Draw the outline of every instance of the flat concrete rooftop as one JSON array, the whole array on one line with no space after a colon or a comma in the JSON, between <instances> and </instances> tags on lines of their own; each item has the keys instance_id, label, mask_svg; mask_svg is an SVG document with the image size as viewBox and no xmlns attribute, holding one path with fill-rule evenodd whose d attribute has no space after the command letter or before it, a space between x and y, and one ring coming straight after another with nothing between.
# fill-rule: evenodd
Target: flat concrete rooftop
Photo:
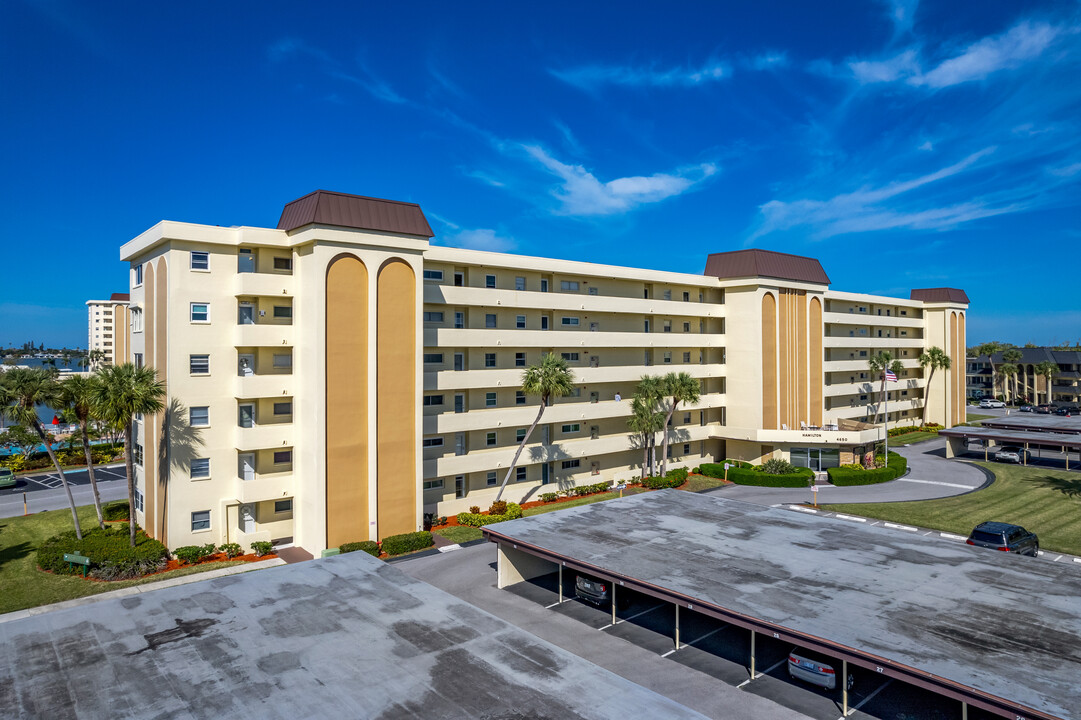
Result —
<instances>
[{"instance_id":1,"label":"flat concrete rooftop","mask_svg":"<svg viewBox=\"0 0 1081 720\"><path fill-rule=\"evenodd\" d=\"M365 718L492 718L704 718L700 714L600 668L361 552L104 601L0 624L0 716L44 718Z\"/></svg>"},{"instance_id":2,"label":"flat concrete rooftop","mask_svg":"<svg viewBox=\"0 0 1081 720\"><path fill-rule=\"evenodd\" d=\"M502 523L485 529L489 539L516 544L519 551L542 551L588 568L600 568L607 577L664 589L694 600L695 609L721 608L824 644L852 649L840 654L912 674L911 669L939 684L1003 699L1055 718L1078 718L1081 711L1081 569L881 527L672 490L665 490Z\"/></svg>"},{"instance_id":3,"label":"flat concrete rooftop","mask_svg":"<svg viewBox=\"0 0 1081 720\"><path fill-rule=\"evenodd\" d=\"M1072 434L1081 434L1081 417L1074 416L1070 417L1051 415L1025 413L991 418L982 421L982 426L987 427L1053 432Z\"/></svg>"}]
</instances>

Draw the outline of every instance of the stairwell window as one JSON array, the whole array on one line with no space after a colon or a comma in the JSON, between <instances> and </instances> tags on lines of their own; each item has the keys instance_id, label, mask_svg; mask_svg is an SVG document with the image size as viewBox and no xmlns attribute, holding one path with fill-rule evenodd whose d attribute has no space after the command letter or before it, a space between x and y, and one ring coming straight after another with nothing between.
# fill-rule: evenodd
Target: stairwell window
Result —
<instances>
[{"instance_id":1,"label":"stairwell window","mask_svg":"<svg viewBox=\"0 0 1081 720\"><path fill-rule=\"evenodd\" d=\"M203 511L196 511L191 513L191 532L210 531L210 510L205 510Z\"/></svg>"},{"instance_id":2,"label":"stairwell window","mask_svg":"<svg viewBox=\"0 0 1081 720\"><path fill-rule=\"evenodd\" d=\"M193 458L190 463L190 479L204 479L210 477L210 458Z\"/></svg>"},{"instance_id":3,"label":"stairwell window","mask_svg":"<svg viewBox=\"0 0 1081 720\"><path fill-rule=\"evenodd\" d=\"M209 270L209 253L204 251L192 251L190 254L190 269L205 271Z\"/></svg>"},{"instance_id":4,"label":"stairwell window","mask_svg":"<svg viewBox=\"0 0 1081 720\"><path fill-rule=\"evenodd\" d=\"M190 303L190 321L193 323L209 323L209 303Z\"/></svg>"},{"instance_id":5,"label":"stairwell window","mask_svg":"<svg viewBox=\"0 0 1081 720\"><path fill-rule=\"evenodd\" d=\"M191 375L209 375L209 355L205 354L201 354L199 355L189 355L189 369Z\"/></svg>"},{"instance_id":6,"label":"stairwell window","mask_svg":"<svg viewBox=\"0 0 1081 720\"><path fill-rule=\"evenodd\" d=\"M192 427L205 427L209 426L209 410L208 406L194 406L189 408L189 425Z\"/></svg>"}]
</instances>

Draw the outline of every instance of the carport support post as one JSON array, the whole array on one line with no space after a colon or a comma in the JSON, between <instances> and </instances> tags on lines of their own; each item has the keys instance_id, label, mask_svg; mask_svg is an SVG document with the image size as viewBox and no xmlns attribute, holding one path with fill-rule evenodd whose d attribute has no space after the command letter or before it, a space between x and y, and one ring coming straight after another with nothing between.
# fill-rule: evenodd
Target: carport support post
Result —
<instances>
[{"instance_id":1,"label":"carport support post","mask_svg":"<svg viewBox=\"0 0 1081 720\"><path fill-rule=\"evenodd\" d=\"M847 660L842 660L842 690L843 710L842 717L847 717L849 713L848 712L848 677Z\"/></svg>"},{"instance_id":2,"label":"carport support post","mask_svg":"<svg viewBox=\"0 0 1081 720\"><path fill-rule=\"evenodd\" d=\"M680 605L679 607L678 602L675 606L675 630L674 635L675 645L675 649L678 650L680 646L680 641L679 636L680 630L679 611Z\"/></svg>"},{"instance_id":3,"label":"carport support post","mask_svg":"<svg viewBox=\"0 0 1081 720\"><path fill-rule=\"evenodd\" d=\"M1027 457L1029 453L1029 443L1026 442L1024 448L1025 448L1025 452L1023 458L1023 463L1026 467L1027 465Z\"/></svg>"},{"instance_id":4,"label":"carport support post","mask_svg":"<svg viewBox=\"0 0 1081 720\"><path fill-rule=\"evenodd\" d=\"M968 720L968 707L966 702L962 701L962 720Z\"/></svg>"},{"instance_id":5,"label":"carport support post","mask_svg":"<svg viewBox=\"0 0 1081 720\"><path fill-rule=\"evenodd\" d=\"M751 630L751 642L750 665L750 679L755 680L755 642L756 634L754 630Z\"/></svg>"},{"instance_id":6,"label":"carport support post","mask_svg":"<svg viewBox=\"0 0 1081 720\"><path fill-rule=\"evenodd\" d=\"M616 610L616 596L617 586L614 581L612 584L611 599L612 626L617 623Z\"/></svg>"}]
</instances>

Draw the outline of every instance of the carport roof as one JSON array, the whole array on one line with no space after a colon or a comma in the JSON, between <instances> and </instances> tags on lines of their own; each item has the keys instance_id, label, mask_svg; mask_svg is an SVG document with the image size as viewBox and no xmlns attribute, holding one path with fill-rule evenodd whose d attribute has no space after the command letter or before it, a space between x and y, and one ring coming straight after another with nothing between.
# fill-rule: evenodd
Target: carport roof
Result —
<instances>
[{"instance_id":1,"label":"carport roof","mask_svg":"<svg viewBox=\"0 0 1081 720\"><path fill-rule=\"evenodd\" d=\"M1076 450L1081 449L1081 434L1033 431L980 427L955 426L954 428L940 430L938 435L946 437L954 437L985 440L1008 443L1066 447Z\"/></svg>"},{"instance_id":2,"label":"carport roof","mask_svg":"<svg viewBox=\"0 0 1081 720\"><path fill-rule=\"evenodd\" d=\"M1081 704L1081 606L1081 573L1072 567L884 528L674 490L665 490L488 526L483 530L490 539L600 575L759 630L824 649L958 698L1029 716L1073 718Z\"/></svg>"},{"instance_id":3,"label":"carport roof","mask_svg":"<svg viewBox=\"0 0 1081 720\"><path fill-rule=\"evenodd\" d=\"M1081 417L1072 417L1038 414L1028 414L997 417L984 420L981 424L984 427L991 427L1004 429L1029 430L1043 432L1057 432L1081 434Z\"/></svg>"},{"instance_id":4,"label":"carport roof","mask_svg":"<svg viewBox=\"0 0 1081 720\"><path fill-rule=\"evenodd\" d=\"M183 717L282 718L348 717L380 719L417 718L605 718L654 717L705 720L700 714L599 667L363 553L359 552L97 602L0 623L0 695L5 717Z\"/></svg>"}]
</instances>

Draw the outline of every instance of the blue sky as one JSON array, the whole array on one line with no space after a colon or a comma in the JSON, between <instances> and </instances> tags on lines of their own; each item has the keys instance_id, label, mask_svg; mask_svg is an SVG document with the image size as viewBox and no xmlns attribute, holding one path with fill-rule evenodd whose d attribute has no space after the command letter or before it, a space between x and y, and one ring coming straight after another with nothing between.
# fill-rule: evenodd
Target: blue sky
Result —
<instances>
[{"instance_id":1,"label":"blue sky","mask_svg":"<svg viewBox=\"0 0 1081 720\"><path fill-rule=\"evenodd\" d=\"M911 287L961 286L972 299L969 339L1045 343L1081 340L1081 128L1081 3L964 2L692 3L611 5L549 2L541 6L515 3L97 3L12 0L0 25L1 134L4 290L0 300L0 343L86 344L84 301L127 289L118 246L162 219L211 224L275 226L283 204L317 188L419 202L442 244L699 273L709 252L757 247L819 257L837 289L904 296Z\"/></svg>"}]
</instances>

